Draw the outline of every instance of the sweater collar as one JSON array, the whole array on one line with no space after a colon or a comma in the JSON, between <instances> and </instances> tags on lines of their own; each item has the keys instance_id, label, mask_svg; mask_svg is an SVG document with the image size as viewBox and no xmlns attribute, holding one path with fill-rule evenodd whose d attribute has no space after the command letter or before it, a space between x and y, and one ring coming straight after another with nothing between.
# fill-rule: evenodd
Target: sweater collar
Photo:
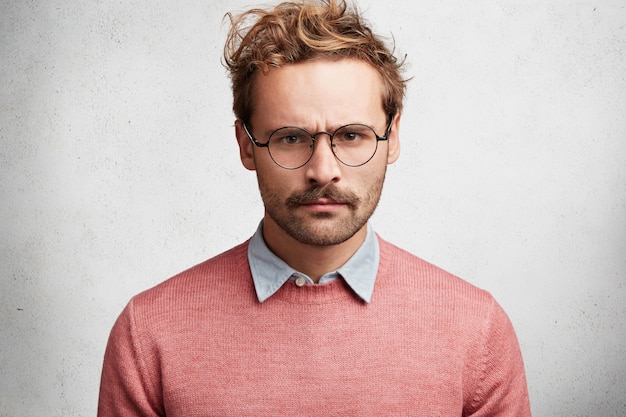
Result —
<instances>
[{"instance_id":1,"label":"sweater collar","mask_svg":"<svg viewBox=\"0 0 626 417\"><path fill-rule=\"evenodd\" d=\"M263 302L277 292L282 285L289 280L298 282L303 279L308 285L315 285L309 277L293 269L277 256L267 247L262 234L262 221L251 239L248 248L248 259L256 292L259 302ZM351 289L364 301L369 303L371 299L378 269L380 253L378 239L368 223L366 239L358 250L345 264L335 271L331 271L320 278L320 284L338 279L344 279Z\"/></svg>"}]
</instances>

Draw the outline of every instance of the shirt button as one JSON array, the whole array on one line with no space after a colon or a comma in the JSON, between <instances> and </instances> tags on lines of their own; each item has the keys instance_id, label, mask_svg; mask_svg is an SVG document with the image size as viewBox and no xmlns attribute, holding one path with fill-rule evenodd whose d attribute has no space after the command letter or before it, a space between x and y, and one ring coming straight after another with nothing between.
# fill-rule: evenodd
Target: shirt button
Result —
<instances>
[{"instance_id":1,"label":"shirt button","mask_svg":"<svg viewBox=\"0 0 626 417\"><path fill-rule=\"evenodd\" d=\"M295 280L295 284L299 287L301 287L305 285L306 283L306 279L303 277L297 277Z\"/></svg>"}]
</instances>

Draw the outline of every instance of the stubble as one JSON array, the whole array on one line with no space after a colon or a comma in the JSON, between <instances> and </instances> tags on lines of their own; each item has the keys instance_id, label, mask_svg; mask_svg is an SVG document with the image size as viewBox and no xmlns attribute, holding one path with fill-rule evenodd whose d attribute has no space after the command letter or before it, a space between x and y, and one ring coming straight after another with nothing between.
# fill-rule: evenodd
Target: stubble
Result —
<instances>
[{"instance_id":1,"label":"stubble","mask_svg":"<svg viewBox=\"0 0 626 417\"><path fill-rule=\"evenodd\" d=\"M304 244L315 246L326 246L335 245L345 242L363 228L374 212L379 202L385 177L384 173L360 196L350 190L341 190L333 184L322 187L312 187L304 191L293 192L285 201L277 194L261 189L266 211L270 218L291 237ZM302 205L320 199L331 199L337 202L345 204L349 212L340 214L327 212L306 213L299 209Z\"/></svg>"}]
</instances>

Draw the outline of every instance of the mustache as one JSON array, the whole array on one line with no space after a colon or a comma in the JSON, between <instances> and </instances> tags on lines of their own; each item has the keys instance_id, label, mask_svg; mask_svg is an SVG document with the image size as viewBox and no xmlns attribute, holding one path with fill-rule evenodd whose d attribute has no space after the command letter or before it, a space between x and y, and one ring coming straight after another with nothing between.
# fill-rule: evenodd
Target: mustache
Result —
<instances>
[{"instance_id":1,"label":"mustache","mask_svg":"<svg viewBox=\"0 0 626 417\"><path fill-rule=\"evenodd\" d=\"M286 203L287 207L292 208L296 208L301 205L306 204L321 199L331 199L339 203L347 204L351 208L356 208L360 200L360 199L355 193L348 191L342 191L332 184L324 187L313 187L304 191L297 191L293 193L287 198Z\"/></svg>"}]
</instances>

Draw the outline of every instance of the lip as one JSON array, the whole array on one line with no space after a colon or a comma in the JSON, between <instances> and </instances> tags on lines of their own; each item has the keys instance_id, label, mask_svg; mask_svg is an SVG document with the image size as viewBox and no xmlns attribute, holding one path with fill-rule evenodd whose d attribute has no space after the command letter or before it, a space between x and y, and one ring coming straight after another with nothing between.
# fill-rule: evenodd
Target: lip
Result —
<instances>
[{"instance_id":1,"label":"lip","mask_svg":"<svg viewBox=\"0 0 626 417\"><path fill-rule=\"evenodd\" d=\"M333 199L324 198L310 201L302 204L302 206L308 210L318 212L330 212L335 211L342 208L346 206L347 204L343 202L333 200Z\"/></svg>"}]
</instances>

